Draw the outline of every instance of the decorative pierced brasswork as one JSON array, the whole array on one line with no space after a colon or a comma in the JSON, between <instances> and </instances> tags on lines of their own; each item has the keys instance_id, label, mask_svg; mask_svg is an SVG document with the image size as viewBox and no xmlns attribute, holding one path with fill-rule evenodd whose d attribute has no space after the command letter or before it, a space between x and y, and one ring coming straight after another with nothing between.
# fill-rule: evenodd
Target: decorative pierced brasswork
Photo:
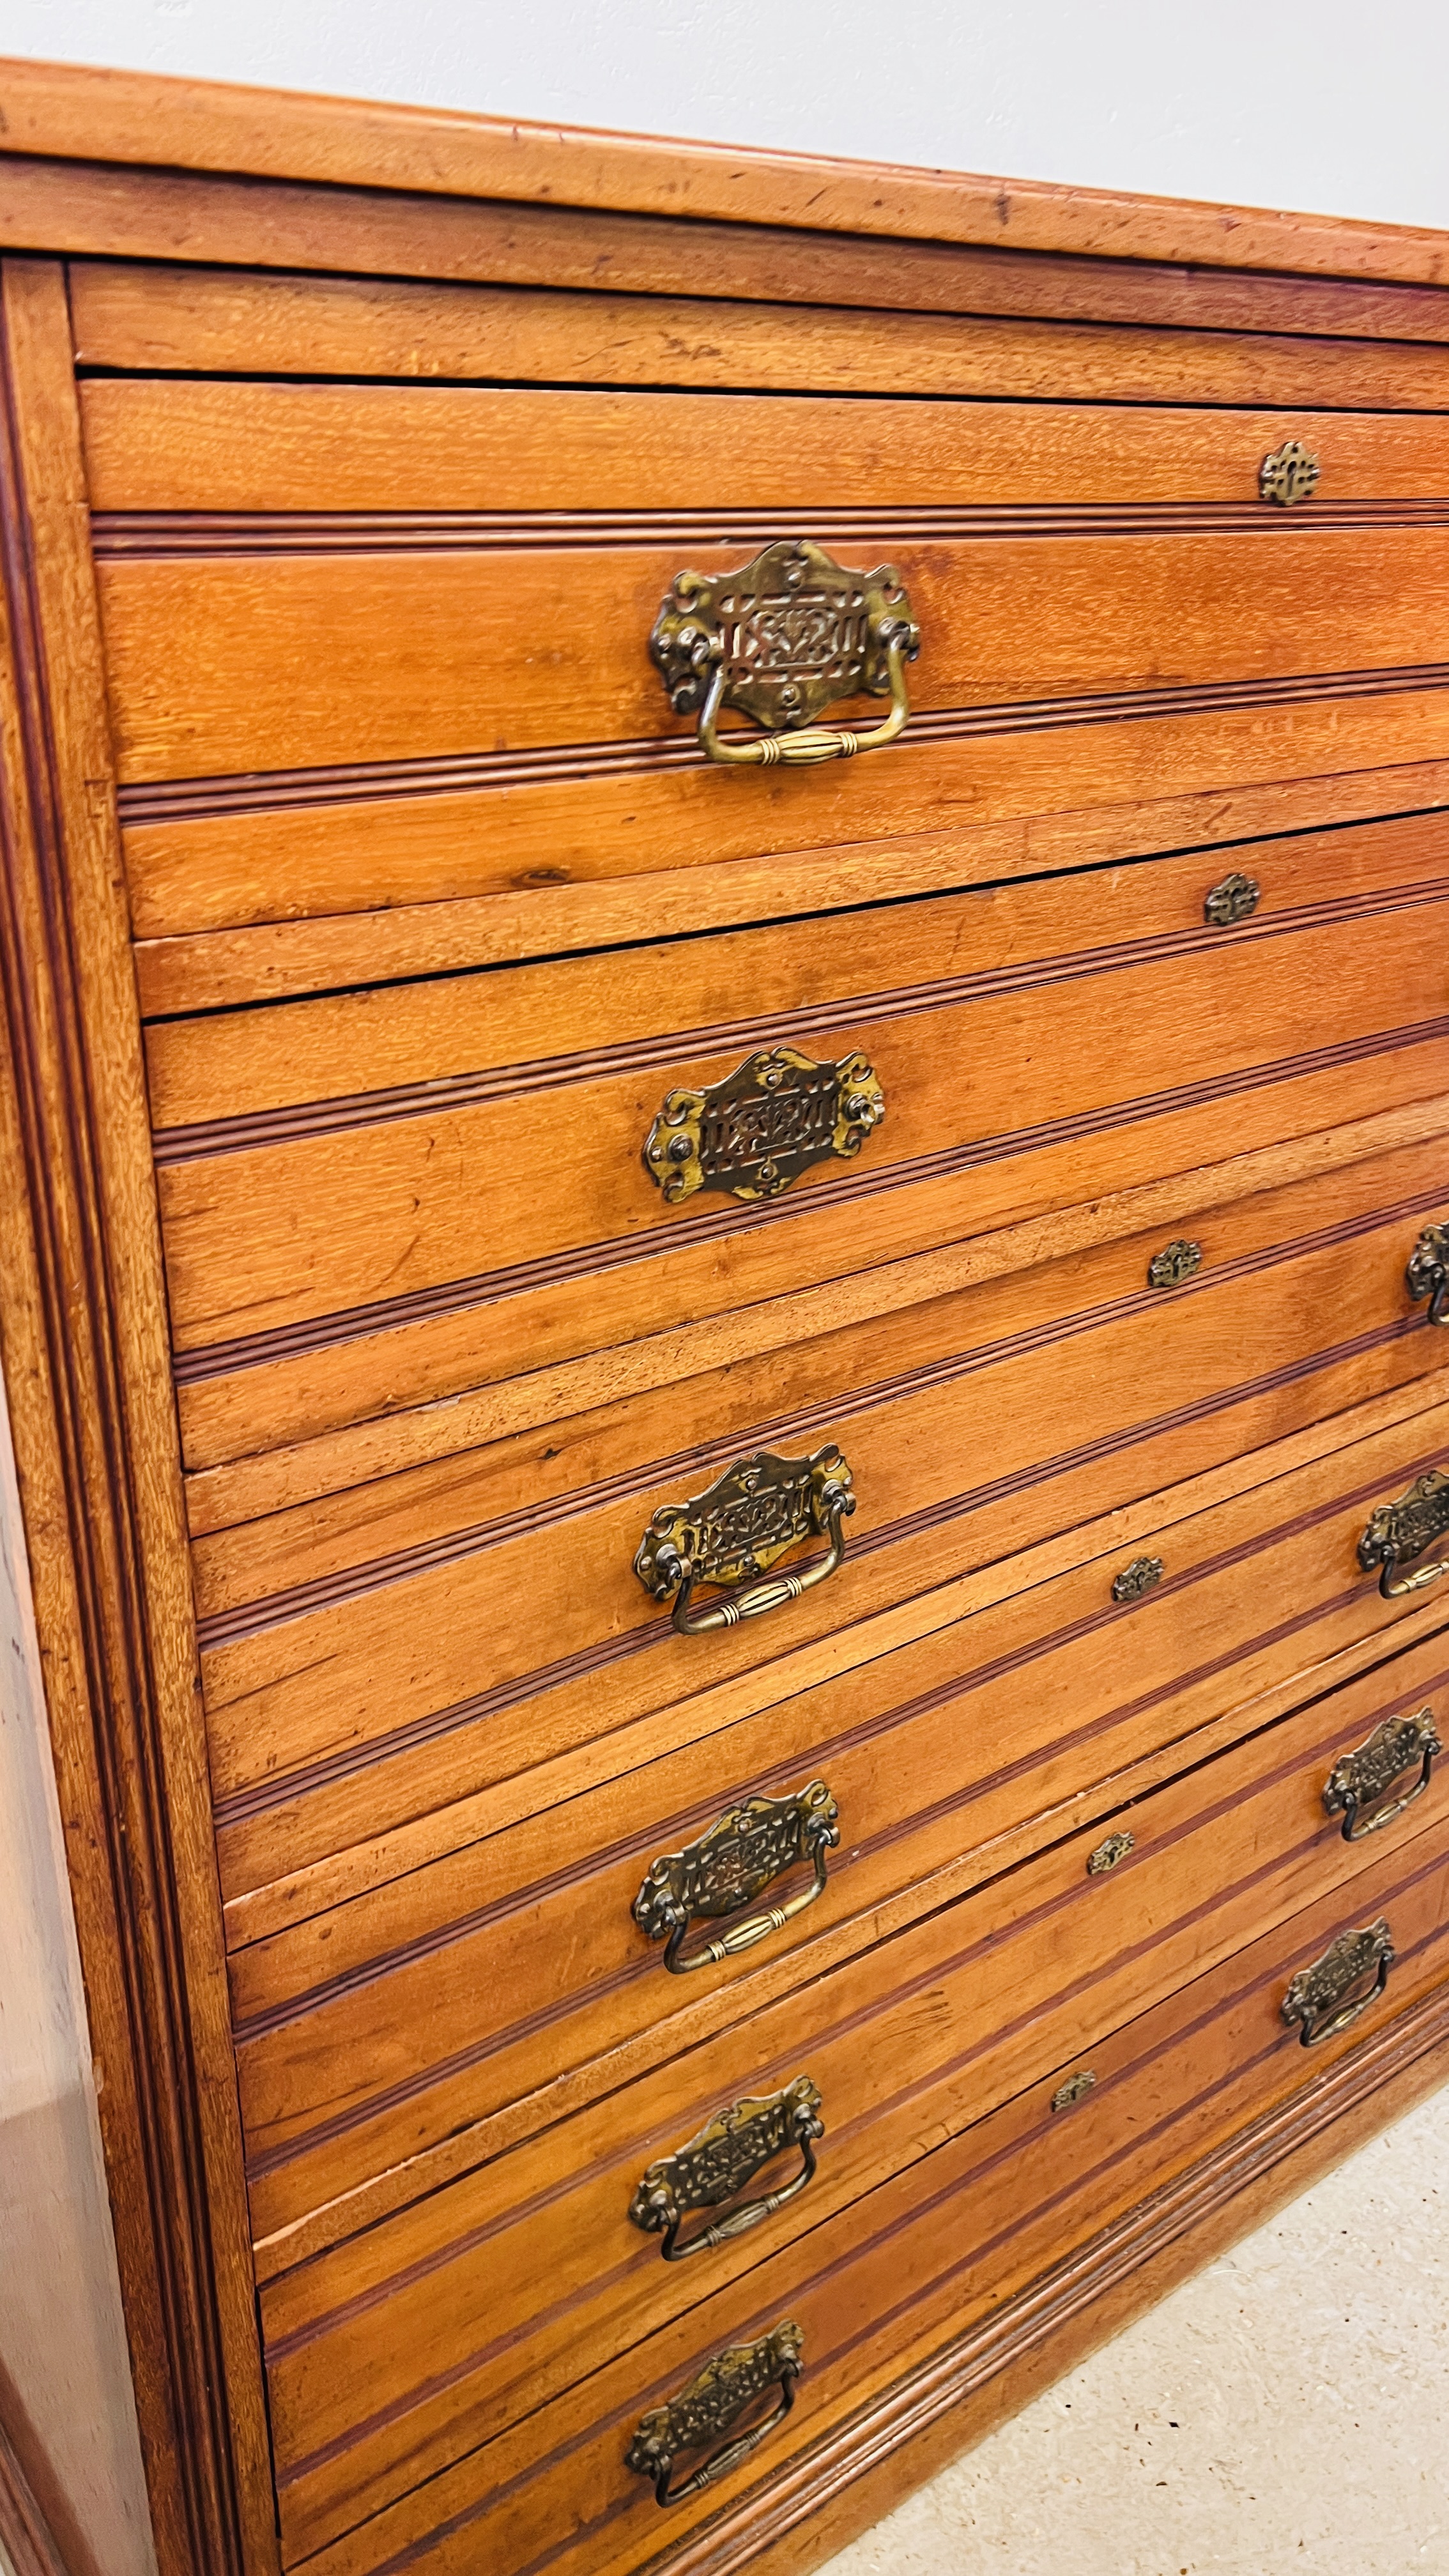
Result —
<instances>
[{"instance_id":1,"label":"decorative pierced brasswork","mask_svg":"<svg viewBox=\"0 0 1449 2576\"><path fill-rule=\"evenodd\" d=\"M1113 1602L1124 1604L1138 1599L1161 1582L1165 1571L1164 1561L1157 1556L1145 1555L1135 1559L1114 1578L1111 1588Z\"/></svg>"},{"instance_id":2,"label":"decorative pierced brasswork","mask_svg":"<svg viewBox=\"0 0 1449 2576\"><path fill-rule=\"evenodd\" d=\"M1109 1873L1118 1867L1135 1849L1135 1838L1132 1833L1123 1831L1112 1834L1090 1854L1087 1863L1087 1873L1094 1876Z\"/></svg>"},{"instance_id":3,"label":"decorative pierced brasswork","mask_svg":"<svg viewBox=\"0 0 1449 2576\"><path fill-rule=\"evenodd\" d=\"M893 566L883 565L868 573L844 569L819 547L805 539L777 541L736 571L708 576L687 569L677 574L650 636L650 650L677 714L700 713L700 744L712 760L753 765L821 761L876 747L898 734L908 714L903 665L919 653L919 631ZM833 703L864 694L892 696L891 716L865 736L813 723ZM717 734L716 717L729 706L769 729L763 737Z\"/></svg>"},{"instance_id":4,"label":"decorative pierced brasswork","mask_svg":"<svg viewBox=\"0 0 1449 2576\"><path fill-rule=\"evenodd\" d=\"M1201 1245L1188 1239L1175 1239L1153 1258L1148 1266L1147 1279L1148 1286L1157 1290L1169 1289L1181 1285L1202 1266L1203 1254Z\"/></svg>"},{"instance_id":5,"label":"decorative pierced brasswork","mask_svg":"<svg viewBox=\"0 0 1449 2576\"><path fill-rule=\"evenodd\" d=\"M1221 927L1233 925L1249 917L1255 909L1261 897L1261 888L1257 881L1235 870L1211 888L1204 900L1204 918L1209 925Z\"/></svg>"},{"instance_id":6,"label":"decorative pierced brasswork","mask_svg":"<svg viewBox=\"0 0 1449 2576\"><path fill-rule=\"evenodd\" d=\"M675 1595L672 1624L683 1634L694 1635L736 1624L798 1597L837 1570L844 1553L843 1521L856 1508L849 1467L835 1444L828 1444L806 1458L787 1459L763 1452L736 1462L701 1496L655 1510L632 1563L634 1572L655 1600ZM766 1573L795 1544L822 1534L830 1541L826 1557L803 1573L778 1577L696 1612L690 1605L696 1582L736 1585Z\"/></svg>"},{"instance_id":7,"label":"decorative pierced brasswork","mask_svg":"<svg viewBox=\"0 0 1449 2576\"><path fill-rule=\"evenodd\" d=\"M1066 2079L1052 2096L1050 2107L1054 2114L1070 2109L1095 2088L1097 2081L1095 2074L1089 2070L1083 2070Z\"/></svg>"},{"instance_id":8,"label":"decorative pierced brasswork","mask_svg":"<svg viewBox=\"0 0 1449 2576\"><path fill-rule=\"evenodd\" d=\"M1320 477L1320 459L1298 439L1290 439L1262 460L1259 477L1260 498L1284 507L1296 506L1311 498Z\"/></svg>"},{"instance_id":9,"label":"decorative pierced brasswork","mask_svg":"<svg viewBox=\"0 0 1449 2576\"><path fill-rule=\"evenodd\" d=\"M1300 2037L1304 2047L1317 2046L1350 2025L1384 1990L1396 1952L1386 1919L1366 1928L1342 1932L1318 1961L1293 1977L1280 2007L1284 2021L1301 2024Z\"/></svg>"},{"instance_id":10,"label":"decorative pierced brasswork","mask_svg":"<svg viewBox=\"0 0 1449 2576\"><path fill-rule=\"evenodd\" d=\"M751 1056L720 1083L698 1090L679 1088L669 1094L651 1128L643 1150L644 1165L669 1204L677 1204L701 1190L718 1190L748 1201L775 1197L810 1167L831 1158L851 1159L886 1115L883 1092L867 1057L856 1051L835 1062L819 1062L787 1045Z\"/></svg>"},{"instance_id":11,"label":"decorative pierced brasswork","mask_svg":"<svg viewBox=\"0 0 1449 2576\"><path fill-rule=\"evenodd\" d=\"M713 2357L677 2397L645 2414L625 2455L628 2468L653 2482L658 2503L664 2506L702 2491L742 2462L788 2416L803 2363L803 2332L795 2322L786 2319L755 2343L730 2347ZM676 2488L669 2480L676 2456L699 2450L726 2433L748 2406L778 2381L781 2402L762 2423L723 2447Z\"/></svg>"},{"instance_id":12,"label":"decorative pierced brasswork","mask_svg":"<svg viewBox=\"0 0 1449 2576\"><path fill-rule=\"evenodd\" d=\"M839 1842L838 1807L825 1782L819 1779L782 1798L755 1796L721 1816L704 1835L680 1851L653 1860L632 1907L634 1920L651 1940L666 1939L665 1966L680 1974L739 1954L816 1902L826 1883L826 1852ZM786 1904L739 1923L686 1958L681 1948L692 1920L734 1916L751 1903L772 1881L802 1859L813 1863L813 1884Z\"/></svg>"},{"instance_id":13,"label":"decorative pierced brasswork","mask_svg":"<svg viewBox=\"0 0 1449 2576\"><path fill-rule=\"evenodd\" d=\"M1427 1321L1433 1327L1449 1325L1449 1224L1433 1223L1422 1230L1406 1268L1405 1279L1410 1296L1416 1302L1429 1301Z\"/></svg>"},{"instance_id":14,"label":"decorative pierced brasswork","mask_svg":"<svg viewBox=\"0 0 1449 2576\"><path fill-rule=\"evenodd\" d=\"M1413 1564L1449 1531L1449 1474L1433 1468L1420 1475L1397 1502L1374 1508L1357 1549L1359 1565L1366 1571L1380 1567L1380 1591L1386 1599L1406 1597L1449 1573L1449 1562L1435 1562L1400 1580L1397 1568Z\"/></svg>"},{"instance_id":15,"label":"decorative pierced brasswork","mask_svg":"<svg viewBox=\"0 0 1449 2576\"><path fill-rule=\"evenodd\" d=\"M1390 1824L1429 1787L1434 1759L1442 1750L1432 1710L1427 1706L1413 1716L1389 1717L1381 1722L1362 1746L1336 1763L1322 1792L1325 1811L1344 1816L1343 1838L1348 1841L1360 1840ZM1410 1787L1390 1803L1375 1805L1390 1788L1417 1767L1419 1776Z\"/></svg>"},{"instance_id":16,"label":"decorative pierced brasswork","mask_svg":"<svg viewBox=\"0 0 1449 2576\"><path fill-rule=\"evenodd\" d=\"M820 2092L810 2077L801 2074L782 2090L758 2099L745 2099L716 2115L687 2145L649 2165L636 2188L627 2214L638 2229L663 2235L662 2258L675 2261L712 2249L752 2229L800 2195L816 2171L815 2143L823 2136ZM678 2233L686 2211L715 2208L734 2197L768 2163L794 2145L802 2150L802 2169L780 2188L740 2207L681 2242Z\"/></svg>"}]
</instances>

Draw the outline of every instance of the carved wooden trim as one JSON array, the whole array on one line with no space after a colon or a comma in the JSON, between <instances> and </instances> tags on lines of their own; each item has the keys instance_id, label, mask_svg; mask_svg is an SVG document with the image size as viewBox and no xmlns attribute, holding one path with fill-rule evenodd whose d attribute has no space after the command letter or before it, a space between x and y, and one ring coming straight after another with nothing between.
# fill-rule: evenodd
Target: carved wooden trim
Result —
<instances>
[{"instance_id":1,"label":"carved wooden trim","mask_svg":"<svg viewBox=\"0 0 1449 2576\"><path fill-rule=\"evenodd\" d=\"M0 1189L0 1331L90 2024L139 2419L162 2576L262 2576L277 2560L209 1813L157 1223L147 1153L139 1025L125 914L63 274L56 263L20 260L0 270Z\"/></svg>"},{"instance_id":2,"label":"carved wooden trim","mask_svg":"<svg viewBox=\"0 0 1449 2576\"><path fill-rule=\"evenodd\" d=\"M1323 2171L1337 2158L1333 2130L1345 2127L1430 2056L1449 2049L1449 1988L1440 1988L1365 2041L1296 2095L1223 2143L952 2344L869 2401L755 2492L649 2563L649 2576L773 2576L777 2566L813 2566L818 2555L802 2535L845 2491L934 2430L999 2376L1049 2351L1169 2250L1241 2206L1246 2227L1262 2216L1251 2195L1276 2169L1317 2146ZM1080 2336L1058 2367L1068 2368L1094 2338ZM838 2528L819 2551L842 2547L850 2531ZM1408 2106L1396 2093L1383 2117ZM1358 2144L1364 2132L1362 2121L1343 2145ZM1115 2331L1125 2320L1114 2313L1105 2331ZM961 2424L958 2448L971 2437Z\"/></svg>"}]
</instances>

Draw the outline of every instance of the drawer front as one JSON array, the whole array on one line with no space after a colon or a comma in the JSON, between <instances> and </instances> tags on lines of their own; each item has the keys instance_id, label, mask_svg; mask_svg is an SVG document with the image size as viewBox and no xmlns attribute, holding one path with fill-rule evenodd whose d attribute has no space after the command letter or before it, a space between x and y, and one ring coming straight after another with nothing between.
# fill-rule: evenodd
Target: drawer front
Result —
<instances>
[{"instance_id":1,"label":"drawer front","mask_svg":"<svg viewBox=\"0 0 1449 2576\"><path fill-rule=\"evenodd\" d=\"M363 981L369 969L337 932L373 909L411 908L408 972L437 968L439 936L474 958L543 954L638 936L622 887L669 873L673 927L813 910L842 899L821 855L888 845L894 893L991 871L950 862L942 830L1438 757L1445 742L1444 677L1431 656L1449 487L1440 350L1407 353L1437 384L1424 418L1254 410L1255 364L1308 365L1324 402L1363 403L1364 350L1225 334L1193 346L1225 410L1192 407L1184 333L1157 336L1159 376L1123 367L1123 332L1072 333L1050 360L1039 327L1025 325L1026 402L881 400L910 382L912 334L943 343L914 393L985 393L982 321L852 314L845 378L821 360L825 315L711 302L680 328L716 349L732 320L766 327L792 398L485 387L91 382L82 391L132 896L144 986L164 1009ZM766 542L812 535L849 567L895 562L923 624L911 731L887 757L726 780L702 760L649 662L647 637L676 571L742 565ZM563 329L517 351L513 373L569 374L612 306L526 297ZM1308 507L1278 509L1258 497L1263 458L1295 440L1319 456L1320 485ZM684 343L645 299L651 383L678 372ZM501 301L476 298L475 360L498 366ZM443 902L477 910L444 926L415 916ZM747 385L760 353L742 347L729 382ZM295 280L289 328L311 364ZM728 870L760 871L743 906Z\"/></svg>"},{"instance_id":2,"label":"drawer front","mask_svg":"<svg viewBox=\"0 0 1449 2576\"><path fill-rule=\"evenodd\" d=\"M334 2545L322 2566L359 2572L464 2507L477 2549L483 2498L501 2496L486 2538L506 2556L517 2502L537 2554L548 2534L567 2565L611 2567L610 2521L629 2512L635 2552L688 2527L688 2509L655 2536L647 2493L621 2472L627 2386L643 2414L721 2345L755 2337L787 2314L805 2326L807 2380L827 2406L908 2346L955 2333L1298 2083L1444 1972L1446 1826L1430 1792L1391 1839L1345 1847L1317 1804L1324 1753L1356 1736L1395 1679L1394 1709L1428 1686L1419 1671L1390 1666L1262 1739L1255 1782L1238 1756L1132 1812L1142 1851L1109 1880L1084 1882L1080 1841L1034 1872L1012 1927L1005 1888L972 1901L973 1971L936 1959L888 2002L854 2006L848 1980L820 1991L787 2062L813 2072L824 2102L818 2173L805 2194L750 2235L679 2268L626 2222L629 2195L651 2154L681 2141L699 2104L730 2097L700 2084L729 2052L711 2051L354 2245L279 2281L264 2295L286 2549L300 2556L440 2468L427 2495ZM1344 1928L1387 1917L1397 1954L1386 2000L1310 2057L1281 2015L1287 1986ZM418 2562L441 2570L473 2564L444 2536ZM755 2029L759 2074L775 2078L768 2014ZM676 2126L640 2117L673 2085ZM1198 1836L1213 1856L1202 1880L1191 1857ZM586 2537L575 2560L564 2544L576 2521Z\"/></svg>"},{"instance_id":3,"label":"drawer front","mask_svg":"<svg viewBox=\"0 0 1449 2576\"><path fill-rule=\"evenodd\" d=\"M343 1904L321 1905L322 1876L296 1890L296 1925L235 1949L231 1991L255 2146L271 2177L258 2190L281 2205L300 2187L320 2198L316 2104L353 2118L359 2139L321 2151L351 2172L389 2162L387 2098L406 2087L408 2144L424 2119L434 2135L629 2039L650 2033L705 1995L748 2010L752 1969L786 1959L802 1984L818 1971L813 1941L919 1882L922 1910L956 1890L933 1879L1029 1816L1060 1807L1136 1761L1240 1704L1246 1732L1257 1697L1404 1615L1360 1570L1355 1551L1372 1509L1449 1453L1444 1407L1140 1542L1131 1564L1099 1562L1000 1604L854 1674L785 1699L723 1735L617 1777L591 1794L406 1874L383 1842L374 1847L375 1887ZM686 1845L752 1796L776 1795L820 1778L839 1807L839 1847L824 1854L824 1893L761 1946L683 1976L669 1974L630 1911L655 1858ZM737 1921L801 1896L812 1881L808 1854L734 1907ZM1172 1570L1136 1598L1113 1600L1112 1583L1162 1564ZM683 1955L731 1928L728 1918L697 1920Z\"/></svg>"},{"instance_id":4,"label":"drawer front","mask_svg":"<svg viewBox=\"0 0 1449 2576\"><path fill-rule=\"evenodd\" d=\"M1449 919L1449 821L1431 816L1240 853L1207 854L705 941L158 1026L149 1054L168 1280L191 1464L327 1431L409 1396L423 1402L931 1253L940 1243L1363 1115L1376 1098L1399 1105L1443 1087L1449 1035L1443 956ZM1237 855L1267 892L1251 917L1228 929L1204 921L1204 897ZM681 1093L704 1096L695 1121L669 1115ZM790 1181L792 1137L813 1160Z\"/></svg>"},{"instance_id":5,"label":"drawer front","mask_svg":"<svg viewBox=\"0 0 1449 2576\"><path fill-rule=\"evenodd\" d=\"M1420 1147L1212 1214L1191 1229L1205 1255L1198 1273L1170 1292L1145 1285L1162 1240L1143 1237L670 1389L665 1394L457 1457L196 1543L211 1771L224 1822L293 1807L372 1764L412 1760L447 1736L461 1762L496 1778L653 1709L758 1670L764 1705L771 1660L1044 1536L1231 1457L1392 1384L1436 1370L1449 1348L1405 1288L1405 1262L1443 1187L1440 1149ZM840 1571L789 1607L715 1635L681 1637L632 1569L642 1536L658 1508L700 1494L731 1461L765 1449L794 1456L834 1440L847 1455L858 1501Z\"/></svg>"}]
</instances>

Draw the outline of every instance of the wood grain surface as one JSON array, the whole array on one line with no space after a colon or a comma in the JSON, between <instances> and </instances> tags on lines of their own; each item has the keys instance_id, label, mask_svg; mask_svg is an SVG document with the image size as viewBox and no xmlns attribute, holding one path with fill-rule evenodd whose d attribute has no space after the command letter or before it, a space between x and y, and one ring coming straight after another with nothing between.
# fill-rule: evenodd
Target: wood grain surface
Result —
<instances>
[{"instance_id":1,"label":"wood grain surface","mask_svg":"<svg viewBox=\"0 0 1449 2576\"><path fill-rule=\"evenodd\" d=\"M987 2061L970 2056L971 2007L958 2027L961 2095L983 2114L977 2125L853 2205L849 2230L822 2221L777 2251L740 2249L743 2277L697 2294L687 2313L416 2491L412 2499L334 2543L318 2559L327 2572L370 2569L407 2539L430 2570L468 2566L457 2544L519 2547L524 2531L544 2565L624 2567L640 2550L636 2521L651 2501L619 2463L639 2414L680 2387L714 2348L766 2331L779 2315L796 2315L806 2330L808 2371L792 2426L740 2481L741 2490L766 2483L863 2386L1024 2286L1152 2184L1160 2187L1210 2144L1318 2074L1277 2015L1289 1976L1320 1953L1339 1926L1388 1914L1407 1972L1379 2014L1414 2000L1442 1976L1443 1824L1373 1857L1330 1897L1322 1889L1251 1942L1213 1954L1211 1932L1201 1938L1199 1974L1162 2002L1154 1990L1157 1943L1140 1956L1139 2011L1097 2021L1107 1999L1085 1963L1082 2023L1059 2031L1073 2045L1005 2101ZM453 2336L443 2385L375 2420L339 2454L305 2453L282 2488L291 2553L311 2545L319 2506L338 2520L390 2441L418 2445L402 2475L447 2449L442 2424L475 2372L505 2374L523 2358L504 2332L480 2342L475 2309ZM340 2343L377 2331L366 2289L349 2317L347 2291L375 2282L385 2249L368 2244L349 2275L350 2248L333 2260ZM902 2111L934 2090L926 2067L951 2047L917 2011L906 2079L899 2056L884 2062ZM331 2355L303 2326L275 2368L284 2400L323 2381ZM1129 1912L1132 1868L1149 1875L1147 1859L1069 1901L1065 1915L1084 1937L1097 1895ZM1095 2090L1067 2116L1048 2107L1061 2071L1075 2063L1097 2074ZM426 2250L413 2296L429 2281L443 2341L443 2290ZM636 2285L658 2254L640 2239L627 2258ZM711 2511L708 2499L680 2510L676 2533ZM1164 1924L1164 1946L1183 1936Z\"/></svg>"}]
</instances>

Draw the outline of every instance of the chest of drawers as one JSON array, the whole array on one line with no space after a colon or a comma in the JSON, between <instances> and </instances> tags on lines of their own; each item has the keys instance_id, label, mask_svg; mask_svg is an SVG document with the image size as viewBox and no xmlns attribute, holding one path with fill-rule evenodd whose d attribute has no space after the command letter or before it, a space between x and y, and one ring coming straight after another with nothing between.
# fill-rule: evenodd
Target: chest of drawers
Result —
<instances>
[{"instance_id":1,"label":"chest of drawers","mask_svg":"<svg viewBox=\"0 0 1449 2576\"><path fill-rule=\"evenodd\" d=\"M15 65L3 70L5 1187L0 1317L161 2576L781 2576L813 2566L932 2466L1422 2089L1449 2064L1448 1831L1434 1766L1449 1700L1449 710L1449 298L1438 237L706 151Z\"/></svg>"}]
</instances>

